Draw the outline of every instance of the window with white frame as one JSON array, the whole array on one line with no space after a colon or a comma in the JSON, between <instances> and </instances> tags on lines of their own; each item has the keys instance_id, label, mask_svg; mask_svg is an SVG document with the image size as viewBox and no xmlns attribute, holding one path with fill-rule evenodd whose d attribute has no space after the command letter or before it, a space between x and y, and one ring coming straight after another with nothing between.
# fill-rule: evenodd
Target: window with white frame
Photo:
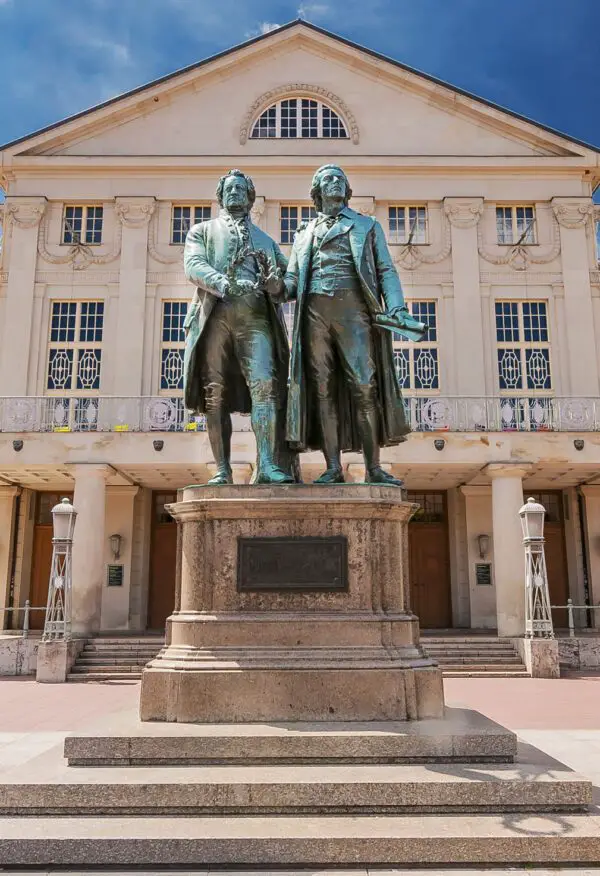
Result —
<instances>
[{"instance_id":1,"label":"window with white frame","mask_svg":"<svg viewBox=\"0 0 600 876\"><path fill-rule=\"evenodd\" d=\"M251 134L251 139L279 138L284 139L309 138L347 139L348 135L343 121L335 111L321 102L313 99L297 97L279 101L266 109L254 123Z\"/></svg>"},{"instance_id":2,"label":"window with white frame","mask_svg":"<svg viewBox=\"0 0 600 876\"><path fill-rule=\"evenodd\" d=\"M314 207L310 206L287 204L282 204L280 207L280 242L283 244L292 244L298 225L311 219L316 217L317 213Z\"/></svg>"},{"instance_id":3,"label":"window with white frame","mask_svg":"<svg viewBox=\"0 0 600 876\"><path fill-rule=\"evenodd\" d=\"M428 226L427 207L423 205L390 205L388 209L388 239L391 244L426 244L428 240Z\"/></svg>"},{"instance_id":4,"label":"window with white frame","mask_svg":"<svg viewBox=\"0 0 600 876\"><path fill-rule=\"evenodd\" d=\"M552 389L550 348L547 306L546 301L496 301L495 306L498 377L500 393L516 396L547 395Z\"/></svg>"},{"instance_id":5,"label":"window with white frame","mask_svg":"<svg viewBox=\"0 0 600 876\"><path fill-rule=\"evenodd\" d=\"M497 243L503 245L513 245L519 243L523 245L529 245L537 243L536 232L536 219L534 206L516 205L496 206Z\"/></svg>"},{"instance_id":6,"label":"window with white frame","mask_svg":"<svg viewBox=\"0 0 600 876\"><path fill-rule=\"evenodd\" d=\"M104 318L104 301L53 301L51 307L48 362L46 389L49 394L76 394L97 393L100 388L100 380Z\"/></svg>"},{"instance_id":7,"label":"window with white frame","mask_svg":"<svg viewBox=\"0 0 600 876\"><path fill-rule=\"evenodd\" d=\"M103 215L103 207L98 205L64 205L62 244L71 244L100 245L102 241Z\"/></svg>"},{"instance_id":8,"label":"window with white frame","mask_svg":"<svg viewBox=\"0 0 600 876\"><path fill-rule=\"evenodd\" d=\"M160 393L175 396L181 395L183 390L183 368L185 341L184 323L188 305L186 300L164 300L162 308L162 323L160 369Z\"/></svg>"},{"instance_id":9,"label":"window with white frame","mask_svg":"<svg viewBox=\"0 0 600 876\"><path fill-rule=\"evenodd\" d=\"M423 340L419 342L409 341L394 335L394 359L400 387L411 394L423 395L440 392L437 318L436 301L414 300L406 303L413 316L428 326L427 332Z\"/></svg>"},{"instance_id":10,"label":"window with white frame","mask_svg":"<svg viewBox=\"0 0 600 876\"><path fill-rule=\"evenodd\" d=\"M186 236L191 226L200 222L209 220L211 217L211 204L195 205L181 205L175 204L172 209L171 230L171 244L182 245L185 243Z\"/></svg>"}]
</instances>

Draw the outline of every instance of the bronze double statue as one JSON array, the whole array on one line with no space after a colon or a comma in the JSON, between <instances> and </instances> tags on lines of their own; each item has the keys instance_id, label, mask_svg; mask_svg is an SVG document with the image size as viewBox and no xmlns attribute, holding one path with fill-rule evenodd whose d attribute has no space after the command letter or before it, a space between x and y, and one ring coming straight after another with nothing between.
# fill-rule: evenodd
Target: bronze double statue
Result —
<instances>
[{"instance_id":1,"label":"bronze double statue","mask_svg":"<svg viewBox=\"0 0 600 876\"><path fill-rule=\"evenodd\" d=\"M409 315L381 225L373 218L357 213L348 206L352 192L346 175L337 165L324 165L315 173L310 191L318 216L297 229L289 264L276 243L249 219L256 192L250 178L238 170L232 170L219 181L217 196L221 211L219 218L194 225L187 235L184 258L186 277L197 286L185 322L186 335L184 389L186 407L204 415L217 470L209 484L231 484L231 413L250 413L258 450L254 483L283 484L297 481L297 451L321 448L327 467L316 483L343 484L342 451L363 451L366 483L402 485L401 481L384 471L380 463L380 448L404 441L409 429L393 360L392 330L419 340L427 328ZM296 301L290 359L282 306L285 301Z\"/></svg>"}]
</instances>

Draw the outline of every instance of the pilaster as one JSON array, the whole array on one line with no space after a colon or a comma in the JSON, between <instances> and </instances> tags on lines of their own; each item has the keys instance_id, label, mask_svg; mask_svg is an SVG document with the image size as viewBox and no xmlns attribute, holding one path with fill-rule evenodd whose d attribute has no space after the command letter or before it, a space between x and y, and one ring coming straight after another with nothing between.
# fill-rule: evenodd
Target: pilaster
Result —
<instances>
[{"instance_id":1,"label":"pilaster","mask_svg":"<svg viewBox=\"0 0 600 876\"><path fill-rule=\"evenodd\" d=\"M105 565L116 564L124 566L121 586L108 587L105 575L102 597L101 630L127 630L130 626L130 599L133 547L134 539L134 508L135 498L139 490L139 486L116 486L106 488L106 506L104 552ZM119 534L122 540L119 557L115 558L110 548L109 537L113 534Z\"/></svg>"},{"instance_id":2,"label":"pilaster","mask_svg":"<svg viewBox=\"0 0 600 876\"><path fill-rule=\"evenodd\" d=\"M483 198L448 197L444 199L444 211L451 225L453 279L454 287L454 340L457 389L459 395L485 396L485 375L484 342L481 304L477 226L483 212Z\"/></svg>"},{"instance_id":3,"label":"pilaster","mask_svg":"<svg viewBox=\"0 0 600 876\"><path fill-rule=\"evenodd\" d=\"M47 205L46 197L9 196L6 200L6 212L9 222L11 236L10 261L8 268L8 283L4 314L4 323L0 353L0 395L25 396L27 391L29 353L32 341L31 335L34 303L34 293L39 225Z\"/></svg>"},{"instance_id":4,"label":"pilaster","mask_svg":"<svg viewBox=\"0 0 600 876\"><path fill-rule=\"evenodd\" d=\"M5 629L17 625L12 623L11 614L2 610L7 607L10 585L14 540L14 529L17 524L15 513L16 497L21 493L21 488L16 486L0 486L0 532L2 536L0 540L0 629ZM16 614L15 621L21 619Z\"/></svg>"},{"instance_id":5,"label":"pilaster","mask_svg":"<svg viewBox=\"0 0 600 876\"><path fill-rule=\"evenodd\" d=\"M565 324L567 339L566 349L569 368L569 390L572 395L587 397L597 397L599 393L598 369L592 366L597 360L593 307L591 292L587 232L594 209L591 198L572 198L556 197L552 199L552 207L560 228L561 252L566 317Z\"/></svg>"},{"instance_id":6,"label":"pilaster","mask_svg":"<svg viewBox=\"0 0 600 876\"><path fill-rule=\"evenodd\" d=\"M580 487L580 491L584 498L585 506L585 517L584 522L586 543L583 547L587 552L590 602L594 605L600 605L600 485L585 485ZM600 608L593 615L593 623L594 627L600 627Z\"/></svg>"},{"instance_id":7,"label":"pilaster","mask_svg":"<svg viewBox=\"0 0 600 876\"><path fill-rule=\"evenodd\" d=\"M148 226L156 207L155 197L117 197L115 205L116 214L123 226L119 284L118 320L115 347L114 394L121 396L140 396L142 391L143 360L148 244Z\"/></svg>"},{"instance_id":8,"label":"pilaster","mask_svg":"<svg viewBox=\"0 0 600 876\"><path fill-rule=\"evenodd\" d=\"M494 582L493 545L494 529L492 515L492 487L485 485L467 485L460 488L465 501L467 556L471 622L472 628L497 628L496 590ZM478 564L490 564L489 583L483 583L485 579L477 574ZM486 553L482 557L478 539L479 535L488 535L489 545Z\"/></svg>"}]
</instances>

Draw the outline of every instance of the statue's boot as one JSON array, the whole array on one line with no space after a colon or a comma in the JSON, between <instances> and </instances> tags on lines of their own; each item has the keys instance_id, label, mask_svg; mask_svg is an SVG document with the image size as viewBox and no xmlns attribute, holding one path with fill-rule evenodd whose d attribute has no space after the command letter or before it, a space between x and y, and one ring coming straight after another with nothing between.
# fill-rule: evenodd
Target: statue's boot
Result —
<instances>
[{"instance_id":1,"label":"statue's boot","mask_svg":"<svg viewBox=\"0 0 600 876\"><path fill-rule=\"evenodd\" d=\"M365 483L372 484L378 484L403 487L404 482L385 471L380 464L379 429L379 414L376 404L371 396L367 396L360 407L359 422L365 462Z\"/></svg>"},{"instance_id":2,"label":"statue's boot","mask_svg":"<svg viewBox=\"0 0 600 876\"><path fill-rule=\"evenodd\" d=\"M233 480L230 462L232 427L231 416L218 411L206 413L207 430L212 451L217 467L217 473L208 481L208 485L233 485Z\"/></svg>"},{"instance_id":3,"label":"statue's boot","mask_svg":"<svg viewBox=\"0 0 600 876\"><path fill-rule=\"evenodd\" d=\"M327 485L330 484L340 484L345 482L344 474L341 467L332 467L334 468L329 468L314 481L315 484Z\"/></svg>"},{"instance_id":4,"label":"statue's boot","mask_svg":"<svg viewBox=\"0 0 600 876\"><path fill-rule=\"evenodd\" d=\"M252 405L251 420L257 446L257 460L258 474L255 481L256 484L294 484L295 480L291 473L286 471L276 464L276 446L278 431L277 427L278 421L278 409L275 400L260 402Z\"/></svg>"}]
</instances>

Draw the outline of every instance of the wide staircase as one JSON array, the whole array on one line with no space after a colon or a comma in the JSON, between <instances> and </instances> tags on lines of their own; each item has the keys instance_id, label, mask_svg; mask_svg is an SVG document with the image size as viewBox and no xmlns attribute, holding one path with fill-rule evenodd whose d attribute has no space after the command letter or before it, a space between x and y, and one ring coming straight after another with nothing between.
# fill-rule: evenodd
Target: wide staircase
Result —
<instances>
[{"instance_id":1,"label":"wide staircase","mask_svg":"<svg viewBox=\"0 0 600 876\"><path fill-rule=\"evenodd\" d=\"M421 631L421 644L425 652L439 663L445 677L528 677L527 670L510 639L489 635L458 635L454 633L443 635L433 632Z\"/></svg>"},{"instance_id":2,"label":"wide staircase","mask_svg":"<svg viewBox=\"0 0 600 876\"><path fill-rule=\"evenodd\" d=\"M164 645L164 635L148 635L136 637L126 636L96 637L88 640L78 657L68 677L68 681L74 682L139 680L144 666L157 655Z\"/></svg>"}]
</instances>

